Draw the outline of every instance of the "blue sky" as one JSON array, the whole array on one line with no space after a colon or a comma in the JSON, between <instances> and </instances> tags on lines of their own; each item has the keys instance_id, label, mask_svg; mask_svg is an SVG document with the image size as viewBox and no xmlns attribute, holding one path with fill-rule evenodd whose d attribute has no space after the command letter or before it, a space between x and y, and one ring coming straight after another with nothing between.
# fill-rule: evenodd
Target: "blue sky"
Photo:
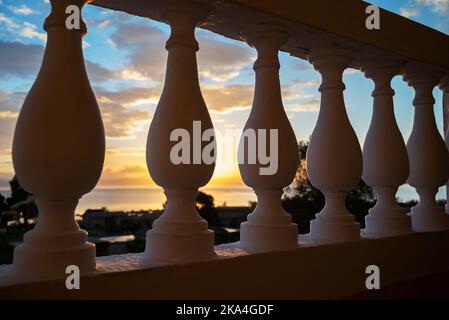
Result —
<instances>
[{"instance_id":1,"label":"blue sky","mask_svg":"<svg viewBox=\"0 0 449 320\"><path fill-rule=\"evenodd\" d=\"M97 97L105 124L107 139L107 152L104 172L100 181L101 186L145 185L151 183L145 164L145 143L149 125L160 94L164 78L166 53L164 45L170 29L164 24L88 5L82 12L88 27L88 33L84 40L84 51L89 78ZM13 174L10 151L13 131L18 112L25 96L36 76L41 62L46 35L41 26L50 9L48 0L0 0L0 187L5 186ZM216 129L242 128L249 114L254 84L253 62L255 58L255 51L244 43L233 41L203 30L196 30L200 48L198 59L199 71L202 90ZM317 119L319 103L318 87L320 83L319 74L306 62L281 52L281 79L284 104L298 140L307 139L311 134ZM449 34L449 0L372 0L374 4ZM374 85L358 71L347 70L344 77L346 85L345 98L349 117L362 145L369 125L372 109L371 91ZM413 92L399 76L394 78L392 85L395 91L395 112L403 137L407 139L412 128L413 112L412 104ZM241 184L235 165L221 166L214 176L213 184ZM436 88L434 94L436 101L435 112L439 129L442 130L441 92Z\"/></svg>"}]
</instances>

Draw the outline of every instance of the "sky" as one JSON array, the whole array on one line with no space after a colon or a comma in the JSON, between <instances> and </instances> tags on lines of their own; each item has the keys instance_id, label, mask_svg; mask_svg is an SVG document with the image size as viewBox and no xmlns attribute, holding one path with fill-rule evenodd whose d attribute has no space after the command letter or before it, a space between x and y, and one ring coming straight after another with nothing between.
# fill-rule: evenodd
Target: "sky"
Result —
<instances>
[{"instance_id":1,"label":"sky","mask_svg":"<svg viewBox=\"0 0 449 320\"><path fill-rule=\"evenodd\" d=\"M99 184L102 188L151 186L155 183L150 178L145 161L145 148L148 129L161 92L164 79L166 56L165 43L169 34L168 26L154 21L88 5L83 10L83 16L88 28L83 44L88 75L99 104L105 126L107 147L104 168ZM11 146L15 123L23 101L39 70L46 38L42 25L50 10L49 0L0 0L0 188L8 186L7 181L14 175L11 159ZM252 64L256 58L255 51L243 42L234 41L204 30L197 29L196 34L200 47L198 62L201 88L215 128L221 131L234 128L241 129L249 115L254 89L254 75ZM305 61L280 52L282 96L285 108L298 140L305 140L310 136L317 120L320 99L318 91L321 76ZM349 118L362 146L369 125L372 111L371 92L374 86L361 72L349 69L344 74L346 106ZM449 34L449 0L371 0L374 4ZM413 117L413 91L398 76L393 79L392 85L395 92L395 114L402 134L406 140L411 132ZM210 186L243 185L235 163L218 163ZM438 127L442 131L441 93L436 87L434 94L436 101L435 111Z\"/></svg>"}]
</instances>

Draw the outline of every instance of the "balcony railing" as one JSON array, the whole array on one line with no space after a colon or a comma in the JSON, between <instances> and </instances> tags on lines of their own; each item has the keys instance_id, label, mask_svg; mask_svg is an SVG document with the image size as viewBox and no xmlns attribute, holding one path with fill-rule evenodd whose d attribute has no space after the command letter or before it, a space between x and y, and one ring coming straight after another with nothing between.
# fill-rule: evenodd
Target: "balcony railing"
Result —
<instances>
[{"instance_id":1,"label":"balcony railing","mask_svg":"<svg viewBox=\"0 0 449 320\"><path fill-rule=\"evenodd\" d=\"M66 6L83 6L88 0L52 0L52 11L44 25L48 35L47 47L40 72L22 107L14 135L13 162L17 176L24 188L35 196L39 211L39 223L24 238L23 244L15 249L13 265L0 266L0 297L44 297L91 298L95 297L192 298L334 298L351 296L365 291L366 266L377 265L382 271L382 284L388 285L449 271L449 262L444 257L449 248L449 216L434 201L438 187L446 184L449 177L449 154L445 143L436 127L432 91L436 85L444 92L443 107L446 121L449 108L449 37L386 11L381 11L382 29L369 31L365 25L367 3L359 1L258 1L236 0L232 1L96 0L93 4L165 22L171 26L171 35L167 42L168 58L164 89L150 128L147 147L147 161L151 177L164 189L168 200L165 212L148 232L145 253L95 258L95 248L74 220L74 211L80 198L94 188L101 174L105 150L105 138L101 116L84 68L82 37L87 30L83 22L78 30L66 28ZM257 193L258 206L241 227L241 243L213 247L213 233L196 212L193 204L198 188L207 184L213 173L213 164L175 165L170 160L170 133L178 127L191 131L192 121L201 121L203 130L213 128L198 80L196 52L202 48L193 35L197 25L230 38L244 41L257 49L258 57L254 65L256 80L252 111L245 128L279 130L278 171L272 176L260 175L262 164L240 165L243 181ZM298 238L297 227L281 207L282 188L291 182L298 164L296 139L283 107L280 91L278 50L310 62L322 77L320 114L308 148L307 164L310 181L326 196L326 206L311 223L310 234ZM372 121L362 150L346 114L342 76L346 68L360 69L375 85ZM393 91L389 81L399 73L414 90L414 126L406 146L398 128L393 111ZM377 203L366 218L366 228L362 231L345 207L345 197L362 178L377 191ZM420 200L408 216L395 202L396 190L406 181L417 190ZM63 286L68 265L76 265L81 271L84 290L70 291ZM203 280L215 274L214 283Z\"/></svg>"}]
</instances>

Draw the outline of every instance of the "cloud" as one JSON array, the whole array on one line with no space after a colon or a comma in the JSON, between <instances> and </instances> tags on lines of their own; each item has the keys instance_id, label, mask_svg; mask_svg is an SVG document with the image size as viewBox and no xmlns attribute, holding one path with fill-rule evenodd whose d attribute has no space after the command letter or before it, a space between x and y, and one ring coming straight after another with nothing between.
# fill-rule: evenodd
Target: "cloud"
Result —
<instances>
[{"instance_id":1,"label":"cloud","mask_svg":"<svg viewBox=\"0 0 449 320\"><path fill-rule=\"evenodd\" d=\"M10 115L15 114L20 108L25 98L26 94L25 92L11 92L1 91L0 89L0 112L1 112L5 115ZM9 118L9 116L7 117L4 118Z\"/></svg>"},{"instance_id":2,"label":"cloud","mask_svg":"<svg viewBox=\"0 0 449 320\"><path fill-rule=\"evenodd\" d=\"M316 79L311 79L309 80L296 80L291 83L286 85L283 93L284 104L287 111L294 112L315 112L319 111L320 103L321 100L318 88L320 81Z\"/></svg>"},{"instance_id":3,"label":"cloud","mask_svg":"<svg viewBox=\"0 0 449 320\"><path fill-rule=\"evenodd\" d=\"M10 7L10 10L14 12L15 14L22 15L30 15L34 13L34 11L30 8L25 5L23 5L19 7Z\"/></svg>"},{"instance_id":4,"label":"cloud","mask_svg":"<svg viewBox=\"0 0 449 320\"><path fill-rule=\"evenodd\" d=\"M0 13L0 25L3 25L10 36L16 37L17 35L21 37L19 41L25 40L27 39L31 40L36 39L43 42L46 42L47 34L42 32L39 32L36 25L26 21L24 22L18 22L11 17L7 17L4 13Z\"/></svg>"},{"instance_id":5,"label":"cloud","mask_svg":"<svg viewBox=\"0 0 449 320\"><path fill-rule=\"evenodd\" d=\"M299 103L286 103L285 106L286 110L292 112L318 112L320 108L320 99L311 97L312 98L304 99Z\"/></svg>"},{"instance_id":6,"label":"cloud","mask_svg":"<svg viewBox=\"0 0 449 320\"><path fill-rule=\"evenodd\" d=\"M139 127L139 122L145 121L149 123L151 116L149 112L138 110L127 110L127 108L122 105L115 103L101 103L100 107L107 137L117 139L127 139L134 138L133 134Z\"/></svg>"},{"instance_id":7,"label":"cloud","mask_svg":"<svg viewBox=\"0 0 449 320\"><path fill-rule=\"evenodd\" d=\"M107 40L106 38L106 43L108 44L115 49L117 48L117 46L113 40L109 38Z\"/></svg>"},{"instance_id":8,"label":"cloud","mask_svg":"<svg viewBox=\"0 0 449 320\"><path fill-rule=\"evenodd\" d=\"M201 87L202 93L209 110L217 112L228 112L237 109L245 109L251 107L254 93L254 85L206 85ZM290 111L315 111L319 109L319 102L320 100L318 91L319 81L315 80L297 80L283 85L281 90L284 104L290 106Z\"/></svg>"},{"instance_id":9,"label":"cloud","mask_svg":"<svg viewBox=\"0 0 449 320\"><path fill-rule=\"evenodd\" d=\"M429 6L433 12L435 12L441 14L449 14L449 0L416 0L416 4L418 5L425 6Z\"/></svg>"},{"instance_id":10,"label":"cloud","mask_svg":"<svg viewBox=\"0 0 449 320\"><path fill-rule=\"evenodd\" d=\"M249 108L251 106L253 97L254 89L254 85L218 85L214 86L203 86L201 89L204 99L210 111L223 112L230 111L233 109Z\"/></svg>"},{"instance_id":11,"label":"cloud","mask_svg":"<svg viewBox=\"0 0 449 320\"><path fill-rule=\"evenodd\" d=\"M298 71L306 71L313 70L313 68L312 64L305 60L301 59L294 59L293 62L293 68Z\"/></svg>"},{"instance_id":12,"label":"cloud","mask_svg":"<svg viewBox=\"0 0 449 320\"><path fill-rule=\"evenodd\" d=\"M3 12L2 14L0 11L0 24L2 24L6 26L8 30L9 30L16 27L17 25L17 24L14 20L10 18L5 16Z\"/></svg>"},{"instance_id":13,"label":"cloud","mask_svg":"<svg viewBox=\"0 0 449 320\"><path fill-rule=\"evenodd\" d=\"M439 15L445 16L446 20L449 13L449 0L411 0L408 5L399 9L399 14L405 17L410 18L416 17L420 16L423 9L427 7L433 12Z\"/></svg>"},{"instance_id":14,"label":"cloud","mask_svg":"<svg viewBox=\"0 0 449 320\"><path fill-rule=\"evenodd\" d=\"M0 25L3 25L9 36L14 37L20 36L17 41L31 40L36 39L40 41L45 42L47 37L47 33L39 32L35 24L25 21L23 22L15 20L11 17L6 16L5 14L0 12Z\"/></svg>"},{"instance_id":15,"label":"cloud","mask_svg":"<svg viewBox=\"0 0 449 320\"><path fill-rule=\"evenodd\" d=\"M91 62L87 60L86 62L85 60L86 68L90 81L95 82L102 82L109 81L117 77L116 73L113 71L104 67L97 63Z\"/></svg>"},{"instance_id":16,"label":"cloud","mask_svg":"<svg viewBox=\"0 0 449 320\"><path fill-rule=\"evenodd\" d=\"M20 28L19 34L23 37L31 39L37 39L43 41L41 42L46 42L47 37L47 33L42 33L37 31L37 27L33 24L26 22L25 22L21 29Z\"/></svg>"},{"instance_id":17,"label":"cloud","mask_svg":"<svg viewBox=\"0 0 449 320\"><path fill-rule=\"evenodd\" d=\"M124 166L120 167L105 167L102 173L99 185L117 185L115 186L131 185L135 186L144 185L146 186L154 184L150 178L147 168L143 166Z\"/></svg>"},{"instance_id":18,"label":"cloud","mask_svg":"<svg viewBox=\"0 0 449 320\"><path fill-rule=\"evenodd\" d=\"M134 133L141 130L145 124L150 124L151 114L144 110L136 109L132 109L128 106L144 101L150 100L150 101L158 99L160 90L135 87L136 88L129 88L119 91L110 91L100 88L94 88L102 115L107 137L115 139L129 139L134 137Z\"/></svg>"},{"instance_id":19,"label":"cloud","mask_svg":"<svg viewBox=\"0 0 449 320\"><path fill-rule=\"evenodd\" d=\"M151 88L135 87L130 88L126 88L119 91L112 91L101 88L93 88L99 101L107 102L112 102L125 105L132 105L142 101L148 101L148 100L157 102L159 99L161 93L159 88Z\"/></svg>"},{"instance_id":20,"label":"cloud","mask_svg":"<svg viewBox=\"0 0 449 320\"><path fill-rule=\"evenodd\" d=\"M0 111L0 119L14 119L18 117L18 112L10 111Z\"/></svg>"},{"instance_id":21,"label":"cloud","mask_svg":"<svg viewBox=\"0 0 449 320\"><path fill-rule=\"evenodd\" d=\"M0 148L6 148L11 146L12 144L13 136L16 120L16 118L0 118Z\"/></svg>"},{"instance_id":22,"label":"cloud","mask_svg":"<svg viewBox=\"0 0 449 320\"><path fill-rule=\"evenodd\" d=\"M112 23L112 20L110 19L107 19L103 20L99 23L98 23L97 27L101 29L102 28L104 28L108 26Z\"/></svg>"},{"instance_id":23,"label":"cloud","mask_svg":"<svg viewBox=\"0 0 449 320\"><path fill-rule=\"evenodd\" d=\"M138 74L144 77L158 82L162 81L165 75L165 58L166 54L165 47L165 41L167 37L161 29L143 22L130 22L117 24L117 30L111 35L110 39L115 45L117 49L126 51L128 54L128 64L126 68L128 74Z\"/></svg>"},{"instance_id":24,"label":"cloud","mask_svg":"<svg viewBox=\"0 0 449 320\"><path fill-rule=\"evenodd\" d=\"M219 82L224 82L232 79L238 76L243 68L247 67L251 67L256 55L255 51L246 45L242 45L237 43L231 44L220 41L213 37L201 33L198 37L200 48L198 52L198 64L200 77L207 78Z\"/></svg>"},{"instance_id":25,"label":"cloud","mask_svg":"<svg viewBox=\"0 0 449 320\"><path fill-rule=\"evenodd\" d=\"M400 8L399 13L401 15L407 18L410 18L419 16L420 12L418 8L410 7L406 8Z\"/></svg>"},{"instance_id":26,"label":"cloud","mask_svg":"<svg viewBox=\"0 0 449 320\"><path fill-rule=\"evenodd\" d=\"M161 89L157 87L150 88L134 87L124 89L117 91L111 91L100 88L94 88L104 119L107 136L116 139L124 139L133 137L133 132L136 128L136 123L142 122L146 124L150 122L151 114L143 110L138 106L149 103L156 104L160 99ZM203 85L201 88L202 94L210 111L219 113L228 112L239 109L247 109L251 107L254 93L254 84L241 84L239 85ZM309 80L305 81L296 81L283 86L282 91L285 107L290 111L317 111L319 108L319 96L316 88L320 83L316 80ZM137 129L142 128L137 125Z\"/></svg>"},{"instance_id":27,"label":"cloud","mask_svg":"<svg viewBox=\"0 0 449 320\"><path fill-rule=\"evenodd\" d=\"M138 157L145 159L146 146L141 146L139 147L119 147L121 148L113 147L109 147L106 151L106 157L113 156L136 157Z\"/></svg>"},{"instance_id":28,"label":"cloud","mask_svg":"<svg viewBox=\"0 0 449 320\"><path fill-rule=\"evenodd\" d=\"M13 75L21 77L25 77L32 74L36 74L41 63L44 48L42 46L31 44L27 45L16 42L13 43L0 41L0 77L3 77L7 75Z\"/></svg>"},{"instance_id":29,"label":"cloud","mask_svg":"<svg viewBox=\"0 0 449 320\"><path fill-rule=\"evenodd\" d=\"M12 143L14 130L18 115L19 109L25 98L25 92L6 92L0 90L0 167L1 165L0 172L6 174L3 176L0 175L0 179L4 178L10 178L12 175L12 166L10 154L11 154L10 150Z\"/></svg>"},{"instance_id":30,"label":"cloud","mask_svg":"<svg viewBox=\"0 0 449 320\"><path fill-rule=\"evenodd\" d=\"M166 56L165 43L169 36L168 34L152 24L145 22L126 21L126 23L119 23L117 29L108 41L109 44L118 49L126 50L128 53L128 58L127 75L139 75L139 78L146 78L160 83L164 79L166 66ZM215 36L210 35L205 31L203 31L197 36L200 48L198 55L198 68L200 77L218 82L223 82L234 78L238 76L243 68L250 66L255 57L255 51L245 45L238 43L232 44L218 40Z\"/></svg>"},{"instance_id":31,"label":"cloud","mask_svg":"<svg viewBox=\"0 0 449 320\"><path fill-rule=\"evenodd\" d=\"M96 93L100 107L107 137L115 139L128 139L133 138L135 133L143 129L151 121L151 114L144 110L132 109L128 106L144 99L154 99L158 93L158 89L135 88L131 88L120 91L109 91L99 88L94 88ZM26 93L22 92L8 92L0 91L0 148L4 148L10 146L15 124L19 110L25 98Z\"/></svg>"},{"instance_id":32,"label":"cloud","mask_svg":"<svg viewBox=\"0 0 449 320\"><path fill-rule=\"evenodd\" d=\"M0 77L15 76L24 78L37 75L40 66L42 61L44 51L44 47L40 45L30 44L25 44L18 42L8 42L0 41ZM96 63L91 62L87 60L85 63L89 78L93 82L103 82L111 80L115 78L121 78L115 72L104 67Z\"/></svg>"}]
</instances>

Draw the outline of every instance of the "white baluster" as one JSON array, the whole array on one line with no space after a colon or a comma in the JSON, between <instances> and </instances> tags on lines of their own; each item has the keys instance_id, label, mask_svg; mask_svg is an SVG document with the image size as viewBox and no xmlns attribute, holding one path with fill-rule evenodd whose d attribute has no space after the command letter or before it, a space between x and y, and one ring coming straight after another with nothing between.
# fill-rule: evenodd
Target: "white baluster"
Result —
<instances>
[{"instance_id":1,"label":"white baluster","mask_svg":"<svg viewBox=\"0 0 449 320\"><path fill-rule=\"evenodd\" d=\"M307 154L307 167L310 180L312 184L323 192L326 198L325 208L311 222L310 231L312 240L319 242L334 242L360 239L360 225L354 221L354 216L349 213L345 206L345 199L350 190L354 188L360 180L362 169L362 155L358 140L347 116L344 102L343 93L345 86L342 80L343 71L347 68L352 58L352 54L343 48L335 45L331 46L311 48L308 58L322 77L322 83L320 87L321 101L319 116L313 132Z\"/></svg>"},{"instance_id":2,"label":"white baluster","mask_svg":"<svg viewBox=\"0 0 449 320\"><path fill-rule=\"evenodd\" d=\"M205 130L213 128L210 117L199 87L196 53L198 46L194 34L196 25L207 17L208 11L202 6L188 2L177 2L164 14L165 20L171 25L171 35L166 45L168 56L165 85L150 127L147 145L147 162L150 173L155 182L164 188L167 199L167 207L163 215L154 222L153 229L148 231L145 255L145 260L150 263L181 262L211 259L215 257L214 246L214 233L208 229L208 224L199 216L194 205L199 187L207 184L213 174L215 163L207 164L200 158L201 154L196 151L196 142L190 141L189 147L193 143L193 151L190 155L190 164L181 163L175 165L170 156L173 146L177 145L178 141L170 141L170 134L177 129L185 129L189 134L191 141L201 137ZM193 121L200 121L201 128L195 133L193 127ZM199 147L203 147L209 142L203 143ZM200 160L195 165L194 161Z\"/></svg>"},{"instance_id":3,"label":"white baluster","mask_svg":"<svg viewBox=\"0 0 449 320\"><path fill-rule=\"evenodd\" d=\"M288 33L284 27L273 24L261 24L253 27L244 32L244 36L249 44L258 50L258 58L254 65L256 80L254 98L251 112L248 120L244 128L244 132L239 147L239 167L244 183L253 188L257 194L258 202L254 212L248 215L248 221L241 224L241 247L252 253L298 248L298 230L297 225L292 223L291 215L287 214L282 207L280 198L283 193L282 189L292 182L299 162L298 147L294 133L284 110L282 102L279 78L279 67L278 54L279 48L288 40ZM256 153L251 156L257 159L253 164L250 163L251 153L255 153L261 149L261 143L266 145L265 152L272 158L269 164L263 163ZM249 139L244 138L247 132L253 132L257 142L257 147L251 146ZM264 137L259 136L262 131L266 133Z\"/></svg>"},{"instance_id":4,"label":"white baluster","mask_svg":"<svg viewBox=\"0 0 449 320\"><path fill-rule=\"evenodd\" d=\"M13 145L13 162L17 177L23 188L34 195L39 209L39 221L33 231L25 234L23 244L14 251L13 269L22 279L28 277L38 279L49 277L66 277L65 270L68 265L77 265L82 273L88 273L95 270L95 245L86 242L87 233L79 228L74 219L74 211L80 197L94 188L101 174L104 159L105 145L104 130L98 106L88 80L85 69L82 50L82 37L87 31L83 22L79 30L75 29L69 30L65 27L66 11L67 5L76 5L81 8L88 0L51 0L52 11L44 26L48 34L47 45L41 69L36 80L23 105L16 126Z\"/></svg>"},{"instance_id":5,"label":"white baluster","mask_svg":"<svg viewBox=\"0 0 449 320\"><path fill-rule=\"evenodd\" d=\"M412 227L414 231L435 231L449 228L449 217L444 214L444 209L436 204L435 197L439 186L446 184L449 177L449 156L447 148L443 139L437 129L435 119L433 108L435 101L432 94L433 89L438 83L442 77L440 70L435 70L431 67L416 63L410 63L405 66L403 79L415 90L415 97L413 101L414 111L414 122L411 134L407 143L407 147L410 163L410 174L407 182L412 186L416 188L420 198L418 205L412 208L411 214L412 218Z\"/></svg>"},{"instance_id":6,"label":"white baluster","mask_svg":"<svg viewBox=\"0 0 449 320\"><path fill-rule=\"evenodd\" d=\"M411 232L411 219L406 214L405 210L396 203L395 198L398 187L406 181L409 171L409 164L406 147L402 136L396 123L393 105L393 91L390 84L393 77L399 73L400 64L386 61L369 59L364 65L363 70L366 76L374 81L375 87L372 95L374 99L372 120L363 146L363 177L366 183L370 185L375 189L377 196L377 202L365 218L366 226L364 233L369 236L392 236Z\"/></svg>"},{"instance_id":7,"label":"white baluster","mask_svg":"<svg viewBox=\"0 0 449 320\"><path fill-rule=\"evenodd\" d=\"M440 89L441 89L443 93L443 97L442 101L443 105L443 116L445 124L444 129L444 135L447 149L449 146L449 93L449 75L447 75L440 83ZM446 207L446 213L449 213L449 181L446 185L446 200L447 198Z\"/></svg>"}]
</instances>

